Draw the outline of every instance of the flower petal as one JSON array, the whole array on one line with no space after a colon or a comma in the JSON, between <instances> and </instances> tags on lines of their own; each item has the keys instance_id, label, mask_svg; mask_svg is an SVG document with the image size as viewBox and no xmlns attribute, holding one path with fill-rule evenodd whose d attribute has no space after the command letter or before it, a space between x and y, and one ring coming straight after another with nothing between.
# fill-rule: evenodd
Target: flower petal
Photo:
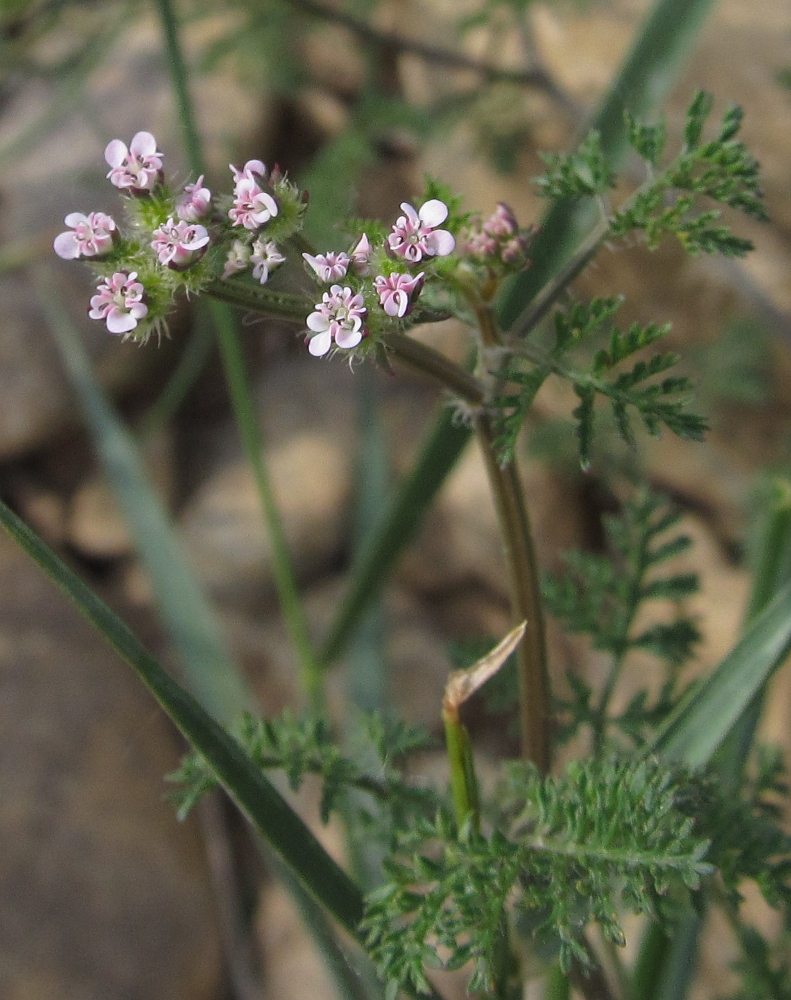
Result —
<instances>
[{"instance_id":1,"label":"flower petal","mask_svg":"<svg viewBox=\"0 0 791 1000\"><path fill-rule=\"evenodd\" d=\"M118 334L129 332L135 328L138 324L138 320L131 314L122 310L117 307L113 307L109 312L106 318L106 323L109 333Z\"/></svg>"},{"instance_id":2,"label":"flower petal","mask_svg":"<svg viewBox=\"0 0 791 1000\"><path fill-rule=\"evenodd\" d=\"M455 239L449 231L443 230L435 230L426 237L426 243L429 249L430 253L436 256L446 256L453 252L455 245Z\"/></svg>"},{"instance_id":3,"label":"flower petal","mask_svg":"<svg viewBox=\"0 0 791 1000\"><path fill-rule=\"evenodd\" d=\"M448 216L448 209L444 202L437 199L431 199L423 204L419 211L419 217L422 222L428 226L435 227L441 224Z\"/></svg>"},{"instance_id":4,"label":"flower petal","mask_svg":"<svg viewBox=\"0 0 791 1000\"><path fill-rule=\"evenodd\" d=\"M56 254L63 259L67 260L72 259L76 259L80 256L79 243L76 233L72 231L68 231L58 235L54 241L53 246Z\"/></svg>"},{"instance_id":5,"label":"flower petal","mask_svg":"<svg viewBox=\"0 0 791 1000\"><path fill-rule=\"evenodd\" d=\"M137 156L144 157L154 155L157 151L157 145L155 137L149 132L145 131L139 131L133 138L130 145L130 151Z\"/></svg>"},{"instance_id":6,"label":"flower petal","mask_svg":"<svg viewBox=\"0 0 791 1000\"><path fill-rule=\"evenodd\" d=\"M332 339L328 328L327 330L311 338L308 344L308 349L311 354L316 357L324 356L330 349Z\"/></svg>"},{"instance_id":7,"label":"flower petal","mask_svg":"<svg viewBox=\"0 0 791 1000\"><path fill-rule=\"evenodd\" d=\"M113 139L107 146L104 154L106 162L113 168L120 167L128 157L129 153L127 146L120 139Z\"/></svg>"},{"instance_id":8,"label":"flower petal","mask_svg":"<svg viewBox=\"0 0 791 1000\"><path fill-rule=\"evenodd\" d=\"M335 336L335 341L338 346L345 349L349 349L358 345L361 341L363 336L360 322L357 320L354 325L354 329L350 330L339 330Z\"/></svg>"}]
</instances>

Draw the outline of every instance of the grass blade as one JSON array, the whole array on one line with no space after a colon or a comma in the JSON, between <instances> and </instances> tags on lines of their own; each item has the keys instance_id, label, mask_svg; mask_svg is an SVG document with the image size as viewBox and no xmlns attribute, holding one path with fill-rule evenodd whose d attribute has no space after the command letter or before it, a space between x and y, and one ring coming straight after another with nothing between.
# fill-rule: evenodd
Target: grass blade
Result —
<instances>
[{"instance_id":1,"label":"grass blade","mask_svg":"<svg viewBox=\"0 0 791 1000\"><path fill-rule=\"evenodd\" d=\"M254 827L273 847L311 893L350 933L354 934L363 912L363 900L359 889L323 848L310 830L256 766L252 764L236 741L209 715L191 695L169 676L121 619L113 612L6 505L0 502L0 523L17 543L33 558L55 584L72 600L82 614L133 669L192 747L205 758L220 783Z\"/></svg>"},{"instance_id":2,"label":"grass blade","mask_svg":"<svg viewBox=\"0 0 791 1000\"><path fill-rule=\"evenodd\" d=\"M791 582L787 582L762 612L752 619L741 640L692 694L669 718L658 734L650 750L666 758L682 761L694 769L707 763L739 718L756 693L791 651Z\"/></svg>"}]
</instances>

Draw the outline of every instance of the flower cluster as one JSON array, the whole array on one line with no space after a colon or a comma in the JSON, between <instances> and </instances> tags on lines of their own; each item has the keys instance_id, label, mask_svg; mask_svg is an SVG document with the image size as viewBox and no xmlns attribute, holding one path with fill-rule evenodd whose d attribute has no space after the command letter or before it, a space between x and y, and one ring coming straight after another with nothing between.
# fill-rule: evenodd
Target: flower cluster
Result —
<instances>
[{"instance_id":1,"label":"flower cluster","mask_svg":"<svg viewBox=\"0 0 791 1000\"><path fill-rule=\"evenodd\" d=\"M90 264L97 278L96 294L91 299L88 317L104 322L109 332L142 341L163 328L165 316L179 290L198 294L211 282L250 269L252 278L262 285L286 259L277 246L299 230L305 206L297 190L277 170L268 176L262 161L250 159L241 170L230 166L234 182L233 200L214 199L202 176L172 192L164 180L163 157L152 134L141 130L128 146L118 138L111 141L104 150L109 180L122 194L127 225L123 229L109 214L72 212L64 220L69 228L54 239L55 254L66 260L81 259Z\"/></svg>"},{"instance_id":2,"label":"flower cluster","mask_svg":"<svg viewBox=\"0 0 791 1000\"><path fill-rule=\"evenodd\" d=\"M349 252L330 252L315 255L303 253L303 258L318 282L333 285L307 318L308 344L311 355L320 356L327 354L333 346L346 349L357 346L373 326L383 328L387 319L402 320L411 312L427 279L426 268L434 258L448 257L455 250L456 240L449 230L439 228L449 217L448 205L438 199L429 199L417 210L407 202L401 205L402 213L380 245L373 245L367 234L363 233ZM424 263L424 269L415 274L409 269ZM345 279L351 283L343 287L337 283Z\"/></svg>"},{"instance_id":3,"label":"flower cluster","mask_svg":"<svg viewBox=\"0 0 791 1000\"><path fill-rule=\"evenodd\" d=\"M515 216L509 207L503 203L498 203L496 211L485 221L477 219L470 225L464 234L462 245L463 252L475 262L481 263L494 270L518 270L524 268L528 263L529 238L534 234L534 230L520 231Z\"/></svg>"},{"instance_id":4,"label":"flower cluster","mask_svg":"<svg viewBox=\"0 0 791 1000\"><path fill-rule=\"evenodd\" d=\"M267 293L254 294L286 261L286 252L302 227L307 198L275 166L270 172L260 159L248 159L241 168L231 165L233 193L214 197L203 175L175 191L164 181L163 156L152 133L141 131L127 144L116 138L104 149L109 181L123 194L125 226L104 212L72 212L64 219L69 229L55 237L54 251L65 260L82 259L93 269L98 284L87 315L105 323L108 332L141 341L163 329L167 312L178 293L199 294L224 281L223 299L266 304ZM487 222L469 225L456 240L462 222L447 196L436 197L436 188L418 208L405 202L391 230L372 222L343 250L301 253L307 274L322 287L321 300L310 306L317 296L307 291L304 328L309 352L316 357L375 343L390 330L403 327L429 282L446 295L451 287L461 287L472 272L469 265L486 262L490 281L494 261L509 270L526 262L526 244L509 209L502 204Z\"/></svg>"}]
</instances>

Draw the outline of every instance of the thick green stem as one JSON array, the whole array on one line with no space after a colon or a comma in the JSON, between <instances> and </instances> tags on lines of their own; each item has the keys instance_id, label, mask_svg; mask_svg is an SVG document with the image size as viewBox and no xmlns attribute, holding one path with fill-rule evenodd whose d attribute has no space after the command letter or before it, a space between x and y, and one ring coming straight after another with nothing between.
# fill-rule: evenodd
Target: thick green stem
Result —
<instances>
[{"instance_id":1,"label":"thick green stem","mask_svg":"<svg viewBox=\"0 0 791 1000\"><path fill-rule=\"evenodd\" d=\"M468 732L461 721L455 707L444 705L442 715L445 732L450 774L451 791L457 825L459 829L471 820L477 833L480 826L480 815L477 783L474 770L471 743Z\"/></svg>"},{"instance_id":2,"label":"thick green stem","mask_svg":"<svg viewBox=\"0 0 791 1000\"><path fill-rule=\"evenodd\" d=\"M514 462L501 466L493 444L494 434L491 419L482 411L476 418L476 428L496 506L510 585L511 602L514 621L527 621L527 630L516 651L519 680L520 704L520 725L523 756L534 763L543 773L548 770L550 762L550 715L548 670L543 613L541 601L538 570L521 481Z\"/></svg>"}]
</instances>

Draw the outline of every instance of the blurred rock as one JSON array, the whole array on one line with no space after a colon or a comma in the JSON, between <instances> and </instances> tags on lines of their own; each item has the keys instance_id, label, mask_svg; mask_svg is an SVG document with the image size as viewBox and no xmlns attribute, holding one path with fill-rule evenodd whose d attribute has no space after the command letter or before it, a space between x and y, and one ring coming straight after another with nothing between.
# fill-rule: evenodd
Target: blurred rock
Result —
<instances>
[{"instance_id":1,"label":"blurred rock","mask_svg":"<svg viewBox=\"0 0 791 1000\"><path fill-rule=\"evenodd\" d=\"M219 948L199 842L191 825L178 825L172 807L163 801L162 777L178 762L175 743L162 715L136 679L18 549L0 536L0 687L4 693L0 703L0 841L3 845L3 863L0 867L0 996L13 1000L199 1000L214 1000L222 977Z\"/></svg>"},{"instance_id":2,"label":"blurred rock","mask_svg":"<svg viewBox=\"0 0 791 1000\"><path fill-rule=\"evenodd\" d=\"M273 551L271 540L263 523L261 504L253 476L244 459L238 460L218 470L191 501L182 519L183 535L197 573L215 596L227 600L244 602L246 593L271 589L274 584ZM343 546L347 521L346 510L350 486L350 455L335 439L333 432L318 430L297 435L284 445L269 451L267 461L276 500L280 506L286 538L298 576L303 578L321 573L340 557Z\"/></svg>"},{"instance_id":3,"label":"blurred rock","mask_svg":"<svg viewBox=\"0 0 791 1000\"><path fill-rule=\"evenodd\" d=\"M270 472L292 559L301 580L308 582L335 568L345 553L353 507L353 480L356 461L359 377L344 364L299 357L274 363L265 371L259 389L260 410ZM272 547L262 520L261 507L253 477L242 455L234 422L230 419L214 427L193 428L190 447L195 476L203 481L187 504L180 520L183 536L199 576L221 602L241 608L257 607L263 594L273 593ZM381 415L397 461L413 447L437 398L435 390L416 383L402 373L396 379L372 371L383 408Z\"/></svg>"},{"instance_id":4,"label":"blurred rock","mask_svg":"<svg viewBox=\"0 0 791 1000\"><path fill-rule=\"evenodd\" d=\"M68 542L81 554L89 558L105 560L117 559L130 554L134 549L134 543L112 487L101 470L97 470L77 489L69 504L68 528ZM161 430L141 443L141 454L145 460L148 474L166 509L173 496L174 488L172 436L167 430Z\"/></svg>"}]
</instances>

